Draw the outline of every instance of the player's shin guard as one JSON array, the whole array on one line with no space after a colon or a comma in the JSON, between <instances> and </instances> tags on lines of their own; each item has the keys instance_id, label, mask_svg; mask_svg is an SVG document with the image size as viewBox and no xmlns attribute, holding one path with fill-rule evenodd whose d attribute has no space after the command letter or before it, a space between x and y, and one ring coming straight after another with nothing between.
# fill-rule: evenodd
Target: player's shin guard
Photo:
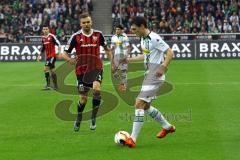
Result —
<instances>
[{"instance_id":1,"label":"player's shin guard","mask_svg":"<svg viewBox=\"0 0 240 160\"><path fill-rule=\"evenodd\" d=\"M52 72L52 74L51 74L54 87L56 90L58 88L57 81L57 77L56 73Z\"/></svg>"},{"instance_id":2,"label":"player's shin guard","mask_svg":"<svg viewBox=\"0 0 240 160\"><path fill-rule=\"evenodd\" d=\"M135 111L135 115L133 125L132 132L131 136L134 142L136 142L137 137L140 132L141 129L144 121L144 109L136 109Z\"/></svg>"},{"instance_id":3,"label":"player's shin guard","mask_svg":"<svg viewBox=\"0 0 240 160\"><path fill-rule=\"evenodd\" d=\"M77 132L78 132L80 128L80 124L82 120L82 113L85 107L85 104L81 104L80 101L78 102L77 111L78 111L77 118L74 124L74 131Z\"/></svg>"},{"instance_id":4,"label":"player's shin guard","mask_svg":"<svg viewBox=\"0 0 240 160\"><path fill-rule=\"evenodd\" d=\"M80 122L82 121L82 113L85 107L85 104L81 104L79 100L77 107L78 114L77 117L77 121Z\"/></svg>"},{"instance_id":5,"label":"player's shin guard","mask_svg":"<svg viewBox=\"0 0 240 160\"><path fill-rule=\"evenodd\" d=\"M45 72L45 76L47 88L48 87L50 86L50 73L49 72Z\"/></svg>"},{"instance_id":6,"label":"player's shin guard","mask_svg":"<svg viewBox=\"0 0 240 160\"><path fill-rule=\"evenodd\" d=\"M101 101L101 96L100 91L94 91L93 94L92 107L93 105L92 116L92 125L94 126L96 123L96 118L97 114Z\"/></svg>"},{"instance_id":7,"label":"player's shin guard","mask_svg":"<svg viewBox=\"0 0 240 160\"><path fill-rule=\"evenodd\" d=\"M159 110L152 106L150 106L150 107L147 111L147 112L149 115L151 117L156 121L161 124L164 129L168 129L171 128L172 125L167 121Z\"/></svg>"}]
</instances>

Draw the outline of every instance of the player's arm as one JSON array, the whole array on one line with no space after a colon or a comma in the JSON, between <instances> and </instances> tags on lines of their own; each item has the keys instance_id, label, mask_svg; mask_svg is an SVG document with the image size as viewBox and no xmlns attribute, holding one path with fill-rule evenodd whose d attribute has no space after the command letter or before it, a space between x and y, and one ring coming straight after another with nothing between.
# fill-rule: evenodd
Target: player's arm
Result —
<instances>
[{"instance_id":1,"label":"player's arm","mask_svg":"<svg viewBox=\"0 0 240 160\"><path fill-rule=\"evenodd\" d=\"M59 46L57 47L57 51L56 55L58 59L61 59L62 58L60 52L61 54L61 44L59 40L57 39L55 35L53 35L53 41L55 44L55 45Z\"/></svg>"},{"instance_id":2,"label":"player's arm","mask_svg":"<svg viewBox=\"0 0 240 160\"><path fill-rule=\"evenodd\" d=\"M156 73L157 78L158 77L161 77L167 70L167 68L169 65L172 59L174 54L171 48L169 48L169 45L165 43L162 39L157 39L156 41L157 43L155 44L156 48L157 49L163 51L166 56L164 61L160 66Z\"/></svg>"},{"instance_id":3,"label":"player's arm","mask_svg":"<svg viewBox=\"0 0 240 160\"><path fill-rule=\"evenodd\" d=\"M161 77L167 70L167 68L169 65L173 57L173 53L174 54L171 48L168 48L166 52L165 51L166 56L164 61L160 66L156 73L156 75L157 77Z\"/></svg>"},{"instance_id":4,"label":"player's arm","mask_svg":"<svg viewBox=\"0 0 240 160\"><path fill-rule=\"evenodd\" d=\"M115 47L116 49L115 45L113 36L111 39L111 47L110 45L111 50L112 58L114 57Z\"/></svg>"},{"instance_id":5,"label":"player's arm","mask_svg":"<svg viewBox=\"0 0 240 160\"><path fill-rule=\"evenodd\" d=\"M112 56L113 59L115 52L115 46L111 46L110 51L110 52Z\"/></svg>"},{"instance_id":6,"label":"player's arm","mask_svg":"<svg viewBox=\"0 0 240 160\"><path fill-rule=\"evenodd\" d=\"M115 68L113 60L113 55L114 51L110 48L109 48L106 46L104 46L105 53L107 56L110 62L110 64L112 72L116 69Z\"/></svg>"},{"instance_id":7,"label":"player's arm","mask_svg":"<svg viewBox=\"0 0 240 160\"><path fill-rule=\"evenodd\" d=\"M132 55L132 57L127 59L128 62L134 62L143 61L144 60L144 56L146 55L143 54L138 54L138 56L133 57ZM127 47L128 51L129 56L131 53L131 43L130 45L129 40L127 36L128 48Z\"/></svg>"},{"instance_id":8,"label":"player's arm","mask_svg":"<svg viewBox=\"0 0 240 160\"><path fill-rule=\"evenodd\" d=\"M111 49L110 49L106 46L104 47L105 53L107 56L110 62L112 63L113 58Z\"/></svg>"},{"instance_id":9,"label":"player's arm","mask_svg":"<svg viewBox=\"0 0 240 160\"><path fill-rule=\"evenodd\" d=\"M130 55L131 51L131 45L129 41L129 39L126 35L126 42L127 50L127 54Z\"/></svg>"},{"instance_id":10,"label":"player's arm","mask_svg":"<svg viewBox=\"0 0 240 160\"><path fill-rule=\"evenodd\" d=\"M135 62L144 60L144 54L141 54L135 57L133 57L126 59L130 62Z\"/></svg>"},{"instance_id":11,"label":"player's arm","mask_svg":"<svg viewBox=\"0 0 240 160\"><path fill-rule=\"evenodd\" d=\"M104 46L105 53L107 56L110 62L112 62L112 58L113 60L111 49L108 48L107 43L105 40L104 36L103 36L101 32L100 37L100 44L103 48Z\"/></svg>"},{"instance_id":12,"label":"player's arm","mask_svg":"<svg viewBox=\"0 0 240 160\"><path fill-rule=\"evenodd\" d=\"M76 43L75 38L73 35L69 40L67 45L65 49L61 55L61 59L62 58L71 64L76 64L76 59L71 58L68 54L70 54L75 46Z\"/></svg>"},{"instance_id":13,"label":"player's arm","mask_svg":"<svg viewBox=\"0 0 240 160\"><path fill-rule=\"evenodd\" d=\"M165 51L166 56L164 61L161 65L165 67L166 69L170 63L172 59L174 54L171 48L168 48L166 52Z\"/></svg>"},{"instance_id":14,"label":"player's arm","mask_svg":"<svg viewBox=\"0 0 240 160\"><path fill-rule=\"evenodd\" d=\"M40 53L38 54L37 59L38 63L41 59L41 54L45 54L45 47L43 41L42 42L42 48Z\"/></svg>"},{"instance_id":15,"label":"player's arm","mask_svg":"<svg viewBox=\"0 0 240 160\"><path fill-rule=\"evenodd\" d=\"M110 54L111 52L111 58L112 56L111 61L111 68L112 72L114 72L116 68L116 67L113 60L114 58L116 46L115 45L114 37L112 37L111 40L111 47L110 45L111 49L110 47L111 51Z\"/></svg>"},{"instance_id":16,"label":"player's arm","mask_svg":"<svg viewBox=\"0 0 240 160\"><path fill-rule=\"evenodd\" d=\"M127 54L130 55L131 51L131 45L129 43L129 46L127 48Z\"/></svg>"},{"instance_id":17,"label":"player's arm","mask_svg":"<svg viewBox=\"0 0 240 160\"><path fill-rule=\"evenodd\" d=\"M71 64L76 64L76 60L72 58L70 58L70 57L67 52L68 51L63 51L62 55L61 53L61 58L62 58Z\"/></svg>"}]
</instances>

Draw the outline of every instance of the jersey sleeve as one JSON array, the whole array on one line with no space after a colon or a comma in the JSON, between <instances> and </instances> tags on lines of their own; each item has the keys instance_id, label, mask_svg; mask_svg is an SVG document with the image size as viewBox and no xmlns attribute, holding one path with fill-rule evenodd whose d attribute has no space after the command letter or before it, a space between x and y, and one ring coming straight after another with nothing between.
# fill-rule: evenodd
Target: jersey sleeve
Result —
<instances>
[{"instance_id":1,"label":"jersey sleeve","mask_svg":"<svg viewBox=\"0 0 240 160\"><path fill-rule=\"evenodd\" d=\"M126 35L125 38L125 46L129 46L130 45L129 40L129 39Z\"/></svg>"},{"instance_id":2,"label":"jersey sleeve","mask_svg":"<svg viewBox=\"0 0 240 160\"><path fill-rule=\"evenodd\" d=\"M167 51L169 49L169 45L163 40L162 39L161 37L158 37L153 39L153 44L155 47L157 49L163 52L163 53Z\"/></svg>"},{"instance_id":3,"label":"jersey sleeve","mask_svg":"<svg viewBox=\"0 0 240 160\"><path fill-rule=\"evenodd\" d=\"M43 40L42 41L42 47L41 52L43 53L45 50L45 46Z\"/></svg>"},{"instance_id":4,"label":"jersey sleeve","mask_svg":"<svg viewBox=\"0 0 240 160\"><path fill-rule=\"evenodd\" d=\"M53 39L53 43L54 41L55 45L60 46L61 45L59 40L57 39L55 35L52 35Z\"/></svg>"},{"instance_id":5,"label":"jersey sleeve","mask_svg":"<svg viewBox=\"0 0 240 160\"><path fill-rule=\"evenodd\" d=\"M72 35L70 39L69 39L67 44L64 50L68 53L71 53L73 49L74 48L76 43L76 39L74 35Z\"/></svg>"},{"instance_id":6,"label":"jersey sleeve","mask_svg":"<svg viewBox=\"0 0 240 160\"><path fill-rule=\"evenodd\" d=\"M107 47L107 43L102 33L100 33L100 45L104 47Z\"/></svg>"}]
</instances>

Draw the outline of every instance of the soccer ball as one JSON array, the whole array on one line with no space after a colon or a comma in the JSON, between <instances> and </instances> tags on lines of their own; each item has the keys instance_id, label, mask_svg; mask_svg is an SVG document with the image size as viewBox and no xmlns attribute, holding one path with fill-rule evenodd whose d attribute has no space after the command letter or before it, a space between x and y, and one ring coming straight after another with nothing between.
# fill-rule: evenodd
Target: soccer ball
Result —
<instances>
[{"instance_id":1,"label":"soccer ball","mask_svg":"<svg viewBox=\"0 0 240 160\"><path fill-rule=\"evenodd\" d=\"M124 145L126 140L126 139L130 137L130 134L128 132L124 131L120 131L116 133L114 139L115 143L119 145Z\"/></svg>"}]
</instances>

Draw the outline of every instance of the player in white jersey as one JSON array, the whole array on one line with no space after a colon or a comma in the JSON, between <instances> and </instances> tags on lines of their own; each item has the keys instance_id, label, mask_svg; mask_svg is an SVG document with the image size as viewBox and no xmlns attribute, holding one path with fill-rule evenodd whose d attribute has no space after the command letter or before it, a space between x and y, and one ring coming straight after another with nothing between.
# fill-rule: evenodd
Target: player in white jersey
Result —
<instances>
[{"instance_id":1,"label":"player in white jersey","mask_svg":"<svg viewBox=\"0 0 240 160\"><path fill-rule=\"evenodd\" d=\"M151 105L152 100L155 99L155 95L156 93L164 82L165 78L165 72L173 56L173 52L169 45L163 41L159 35L151 31L147 27L147 23L144 17L134 17L132 23L131 28L132 32L141 38L141 47L143 55L137 57L129 58L128 61L136 61L144 59L145 69L145 76L140 93L137 98L135 104L135 114L132 131L131 137L126 140L125 144L131 147L136 147L136 140L139 133L143 124L144 114L146 113L155 120L162 126L162 130L157 134L157 138L164 138L168 133L172 133L176 130L175 126L171 125L164 117L159 110Z\"/></svg>"},{"instance_id":2,"label":"player in white jersey","mask_svg":"<svg viewBox=\"0 0 240 160\"><path fill-rule=\"evenodd\" d=\"M127 69L128 65L126 62L127 57L130 52L131 47L130 46L129 40L127 36L123 31L123 29L124 29L122 25L117 25L115 28L115 32L116 34L112 36L111 41L111 47L113 56L112 69L113 76L118 79L120 79L119 90L120 91L125 91L127 86Z\"/></svg>"}]
</instances>

